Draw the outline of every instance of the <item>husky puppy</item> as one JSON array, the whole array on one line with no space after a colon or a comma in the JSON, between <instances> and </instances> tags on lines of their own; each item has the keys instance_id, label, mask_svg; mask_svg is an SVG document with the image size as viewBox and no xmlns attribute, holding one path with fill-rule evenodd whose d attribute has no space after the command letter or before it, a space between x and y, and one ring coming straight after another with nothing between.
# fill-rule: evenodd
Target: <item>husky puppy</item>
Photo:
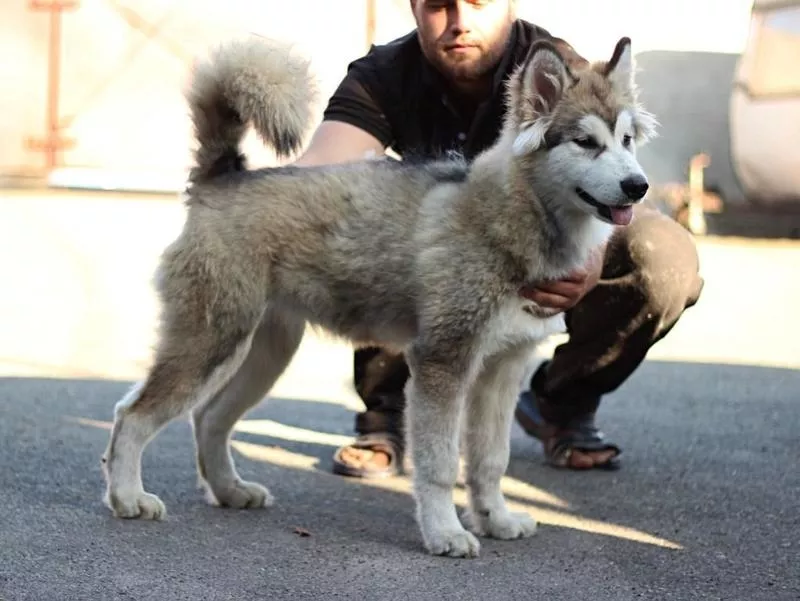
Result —
<instances>
[{"instance_id":1,"label":"husky puppy","mask_svg":"<svg viewBox=\"0 0 800 601\"><path fill-rule=\"evenodd\" d=\"M280 157L297 152L312 121L311 102L317 92L307 64L276 43L264 39L226 44L196 66L187 96L197 139L183 231L163 253L155 282L162 306L161 326L150 372L115 406L115 419L103 460L106 483L105 502L117 517L159 519L166 514L162 501L142 488L141 455L148 442L171 420L191 411L198 471L212 504L239 508L265 507L274 501L265 487L239 477L228 446L233 424L265 396L292 359L308 324L357 343L381 345L403 350L409 363L407 432L417 519L425 547L432 554L473 557L479 553L478 535L512 540L535 533L534 519L508 511L499 485L509 460L509 439L514 403L535 344L564 328L563 315L544 311L525 296L526 287L543 280L562 277L585 262L590 252L632 219L632 205L642 199L649 186L634 149L652 134L656 120L637 104L630 39L618 41L611 57L573 73L552 44L538 41L507 82L508 113L496 143L468 165L456 159L424 163L378 160L312 168L247 169L239 145L250 123ZM451 498L458 471L462 435L470 504L461 521Z\"/></svg>"}]
</instances>

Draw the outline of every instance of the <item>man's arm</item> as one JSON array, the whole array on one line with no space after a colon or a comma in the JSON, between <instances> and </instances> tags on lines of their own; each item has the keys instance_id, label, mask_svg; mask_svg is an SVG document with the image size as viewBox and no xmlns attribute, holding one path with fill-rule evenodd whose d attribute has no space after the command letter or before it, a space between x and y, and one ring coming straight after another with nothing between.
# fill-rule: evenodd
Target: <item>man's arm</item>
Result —
<instances>
[{"instance_id":1,"label":"man's arm","mask_svg":"<svg viewBox=\"0 0 800 601\"><path fill-rule=\"evenodd\" d=\"M384 147L378 139L361 128L342 121L335 121L331 120L322 122L314 133L306 150L293 164L299 166L310 166L348 162L381 155L384 151Z\"/></svg>"},{"instance_id":2,"label":"man's arm","mask_svg":"<svg viewBox=\"0 0 800 601\"><path fill-rule=\"evenodd\" d=\"M393 139L392 128L383 108L384 99L392 94L386 87L391 78L391 71L383 54L372 49L367 55L349 64L346 75L328 102L322 122L314 134L305 152L294 164L300 166L308 166L348 162L382 155Z\"/></svg>"}]
</instances>

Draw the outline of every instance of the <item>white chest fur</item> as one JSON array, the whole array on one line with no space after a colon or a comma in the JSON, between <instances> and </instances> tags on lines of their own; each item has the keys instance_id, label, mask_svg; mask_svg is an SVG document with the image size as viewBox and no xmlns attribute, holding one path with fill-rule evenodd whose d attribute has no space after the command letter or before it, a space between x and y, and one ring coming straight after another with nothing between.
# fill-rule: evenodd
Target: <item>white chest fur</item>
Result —
<instances>
[{"instance_id":1,"label":"white chest fur","mask_svg":"<svg viewBox=\"0 0 800 601\"><path fill-rule=\"evenodd\" d=\"M480 355L484 358L500 353L509 348L524 345L534 346L552 335L566 332L566 326L563 312L550 317L535 316L536 304L519 295L509 295L503 302L487 324L481 344ZM574 268L582 266L588 258L590 253L608 240L613 231L614 227L595 218L583 218L575 228L578 251ZM548 278L557 279L567 274L561 273L551 273Z\"/></svg>"},{"instance_id":2,"label":"white chest fur","mask_svg":"<svg viewBox=\"0 0 800 601\"><path fill-rule=\"evenodd\" d=\"M534 345L542 341L551 335L566 331L563 312L551 317L537 317L527 310L535 305L530 301L520 296L510 296L501 304L499 309L489 321L485 330L481 345L480 353L482 357L489 357L510 347L522 345Z\"/></svg>"},{"instance_id":3,"label":"white chest fur","mask_svg":"<svg viewBox=\"0 0 800 601\"><path fill-rule=\"evenodd\" d=\"M586 253L590 252L606 242L614 231L614 226L610 224L603 222L598 219L592 218L582 230L580 239L580 248Z\"/></svg>"}]
</instances>

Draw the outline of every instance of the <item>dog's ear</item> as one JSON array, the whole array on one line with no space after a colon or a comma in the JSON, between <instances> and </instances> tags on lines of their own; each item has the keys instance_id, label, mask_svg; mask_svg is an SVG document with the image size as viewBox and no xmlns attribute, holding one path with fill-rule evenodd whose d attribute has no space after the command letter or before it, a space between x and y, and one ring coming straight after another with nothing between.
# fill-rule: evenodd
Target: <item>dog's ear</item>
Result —
<instances>
[{"instance_id":1,"label":"dog's ear","mask_svg":"<svg viewBox=\"0 0 800 601\"><path fill-rule=\"evenodd\" d=\"M553 38L552 41L559 53L562 57L570 72L574 73L575 72L590 67L591 63L577 52L570 44L561 38Z\"/></svg>"},{"instance_id":2,"label":"dog's ear","mask_svg":"<svg viewBox=\"0 0 800 601\"><path fill-rule=\"evenodd\" d=\"M604 74L609 80L619 94L630 95L633 91L635 87L634 76L635 69L631 46L631 40L627 37L623 37L617 43L615 47L611 59L606 63Z\"/></svg>"},{"instance_id":3,"label":"dog's ear","mask_svg":"<svg viewBox=\"0 0 800 601\"><path fill-rule=\"evenodd\" d=\"M571 78L564 60L554 45L547 43L539 43L532 46L528 59L523 90L530 103L533 112L531 120L550 114L562 96Z\"/></svg>"},{"instance_id":4,"label":"dog's ear","mask_svg":"<svg viewBox=\"0 0 800 601\"><path fill-rule=\"evenodd\" d=\"M654 115L650 113L640 106L637 100L638 93L635 81L635 74L636 68L631 49L631 40L627 37L623 37L617 42L611 58L605 65L603 73L611 83L616 93L633 107L635 137L637 144L643 144L656 135L655 131L658 123Z\"/></svg>"},{"instance_id":5,"label":"dog's ear","mask_svg":"<svg viewBox=\"0 0 800 601\"><path fill-rule=\"evenodd\" d=\"M517 121L519 129L514 144L515 154L519 155L534 151L542 144L549 122L547 117L551 115L565 91L573 82L574 78L555 46L548 42L536 42L531 48L519 74L518 98L516 100Z\"/></svg>"}]
</instances>

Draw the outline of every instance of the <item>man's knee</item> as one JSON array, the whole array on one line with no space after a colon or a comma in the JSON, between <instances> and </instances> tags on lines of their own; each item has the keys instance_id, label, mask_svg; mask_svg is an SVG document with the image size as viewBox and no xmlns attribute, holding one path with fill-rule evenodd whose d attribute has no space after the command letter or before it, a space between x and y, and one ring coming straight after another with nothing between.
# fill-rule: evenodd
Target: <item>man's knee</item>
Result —
<instances>
[{"instance_id":1,"label":"man's knee","mask_svg":"<svg viewBox=\"0 0 800 601\"><path fill-rule=\"evenodd\" d=\"M639 214L629 227L620 229L614 237L609 248L610 254L608 267L611 272L616 270L632 277L639 292L651 311L659 315L673 314L676 319L685 308L697 303L704 282L699 274L699 260L696 244L691 234L677 222L660 213L648 211Z\"/></svg>"}]
</instances>

